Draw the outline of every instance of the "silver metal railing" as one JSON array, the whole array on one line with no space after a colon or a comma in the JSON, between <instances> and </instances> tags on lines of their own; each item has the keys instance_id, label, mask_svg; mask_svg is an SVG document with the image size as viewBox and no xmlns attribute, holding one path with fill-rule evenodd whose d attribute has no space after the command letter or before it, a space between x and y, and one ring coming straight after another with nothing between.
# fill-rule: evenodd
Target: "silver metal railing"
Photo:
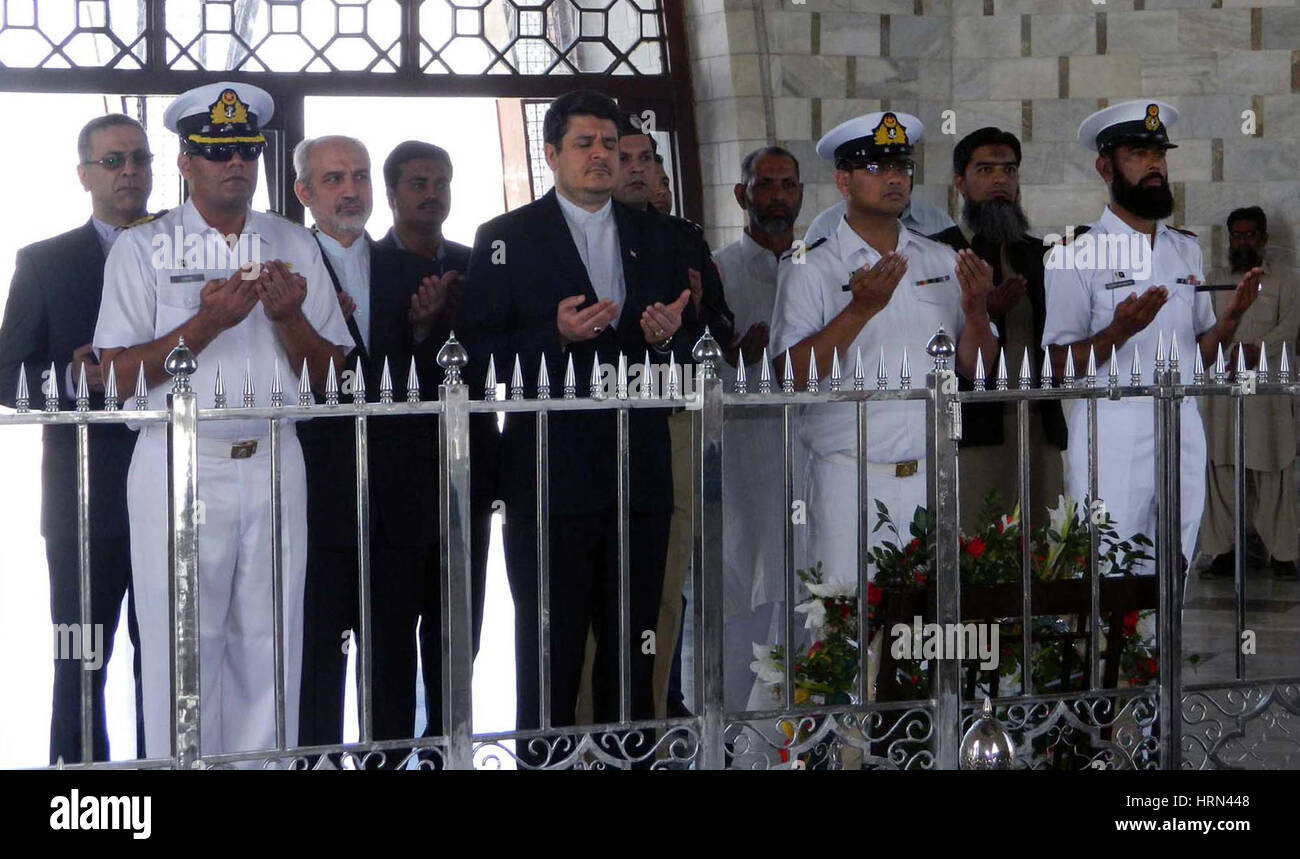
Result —
<instances>
[{"instance_id":1,"label":"silver metal railing","mask_svg":"<svg viewBox=\"0 0 1300 859\"><path fill-rule=\"evenodd\" d=\"M1108 766L1178 765L1188 747L1180 736L1187 713L1179 653L1184 582L1180 560L1180 403L1184 398L1217 395L1233 397L1237 479L1235 617L1238 640L1245 625L1243 403L1251 396L1300 396L1284 349L1276 372L1240 365L1230 379L1221 353L1210 375L1203 371L1198 353L1193 384L1181 383L1176 344L1168 356L1160 345L1149 384L1136 352L1124 385L1112 355L1104 382L1097 377L1095 355L1080 377L1069 360L1058 386L1045 366L1036 388L1027 350L1013 389L1003 354L991 381L979 371L974 391L957 391L953 342L941 329L926 347L933 361L922 387L913 388L905 356L894 388L881 354L871 389L861 354L855 355L851 378L843 378L836 353L829 378L817 379L814 359L802 392L796 388L789 355L778 391L765 353L755 393L741 367L731 392L716 375L722 352L707 332L694 349L694 368L670 364L660 386L646 369L639 396L631 396L626 356L619 355L614 396L607 396L594 372L588 396L579 398L570 357L559 398L553 398L544 356L533 399L526 399L517 357L505 401L498 400L495 365L490 365L482 400L472 400L463 372L470 359L453 335L437 355L446 376L435 401L423 401L413 361L407 379L405 402L396 402L387 364L377 402L366 402L363 373L357 372L351 403L342 403L332 364L321 405L315 403L304 366L296 404L287 404L277 376L264 407L246 377L241 408L227 408L219 374L212 409L201 409L190 383L198 362L182 341L165 362L172 379L167 410L150 410L142 372L137 381L133 409L121 410L113 368L107 369L104 411L92 412L83 368L73 412L60 412L56 373L51 374L43 411L31 412L25 371L20 371L15 413L0 415L0 424L74 424L77 428L80 616L85 629L90 625L89 424L124 423L167 426L171 583L172 750L169 757L130 762L134 766L208 767L255 761L267 766L329 765L330 753L363 767L395 751L423 767L431 754L449 769L493 765L505 753L529 767L509 742L543 750L541 767L687 764L720 769L741 749L740 730L761 722L791 729L777 750L795 756L825 742L858 749L871 766L956 768L962 731L976 704L963 696L959 660L938 659L928 700L901 702L868 702L868 613L859 611L859 664L855 701L848 706L798 707L793 700L795 567L793 523L786 515L783 706L777 711L727 713L723 701L723 432L727 414L734 409L777 407L782 411L785 510L790 511L795 493L793 453L796 407L812 404L855 403L858 450L858 606L868 603L867 541L870 530L867 403L916 400L925 403L928 503L935 516L935 607L940 625L962 621L957 494L962 402L1014 402L1017 410L1017 481L1022 499L1029 498L1029 404L1047 400L1081 400L1087 410L1090 498L1097 498L1097 407L1098 401L1151 398L1156 453L1159 686L1120 690L1103 688L1099 671L1102 605L1096 520L1090 516L1089 609L1090 655L1084 692L1044 696L1033 694L1031 644L1032 603L1029 540L1022 551L1023 669L1019 694L996 700L1014 732L1027 739L1067 723L1105 748L1098 759ZM351 420L355 423L359 608L360 740L335 746L287 747L285 717L282 548L280 544L280 421L290 418ZM202 421L266 419L270 426L273 527L271 583L275 615L275 748L206 756L200 750L198 489L198 428ZM443 737L374 739L368 449L369 418L396 415L438 416ZM471 720L472 640L470 578L470 414L498 412L536 414L540 729L474 735ZM619 719L615 724L555 726L550 709L549 414L585 410L616 412L619 627ZM696 718L635 720L630 717L632 635L629 602L629 410L684 408L693 414L691 469ZM91 760L90 683L82 683L82 760ZM1274 679L1279 702L1294 707L1295 678ZM1109 738L1122 711L1131 717L1128 745ZM648 751L628 752L628 735L654 738ZM1246 659L1237 647L1235 684L1247 683ZM1022 534L1031 530L1031 504L1021 504ZM691 387L684 376L693 368L699 377Z\"/></svg>"}]
</instances>

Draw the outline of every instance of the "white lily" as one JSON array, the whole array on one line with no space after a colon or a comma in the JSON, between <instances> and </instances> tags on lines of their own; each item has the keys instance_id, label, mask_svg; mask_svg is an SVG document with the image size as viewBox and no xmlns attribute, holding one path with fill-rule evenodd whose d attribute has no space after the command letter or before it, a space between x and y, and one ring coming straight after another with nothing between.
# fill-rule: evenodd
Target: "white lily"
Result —
<instances>
[{"instance_id":1,"label":"white lily","mask_svg":"<svg viewBox=\"0 0 1300 859\"><path fill-rule=\"evenodd\" d=\"M749 666L763 684L772 685L780 683L784 678L784 667L772 657L770 646L753 643L752 650L755 660Z\"/></svg>"},{"instance_id":2,"label":"white lily","mask_svg":"<svg viewBox=\"0 0 1300 859\"><path fill-rule=\"evenodd\" d=\"M1020 506L1018 501L1010 516L1004 515L1001 518L1001 523L1003 530L1020 525Z\"/></svg>"},{"instance_id":3,"label":"white lily","mask_svg":"<svg viewBox=\"0 0 1300 859\"><path fill-rule=\"evenodd\" d=\"M856 582L846 582L833 579L819 583L805 583L805 587L812 596L821 598L852 597L856 592Z\"/></svg>"},{"instance_id":4,"label":"white lily","mask_svg":"<svg viewBox=\"0 0 1300 859\"><path fill-rule=\"evenodd\" d=\"M821 631L825 624L826 612L822 599L813 599L795 606L794 611L798 613L802 613L807 616L805 628L812 632L814 638L820 638Z\"/></svg>"},{"instance_id":5,"label":"white lily","mask_svg":"<svg viewBox=\"0 0 1300 859\"><path fill-rule=\"evenodd\" d=\"M1071 527L1075 524L1077 503L1061 494L1058 498L1058 506L1049 510L1049 528L1061 537L1059 541L1049 537L1049 549L1046 561L1046 569L1052 569L1063 548Z\"/></svg>"}]
</instances>

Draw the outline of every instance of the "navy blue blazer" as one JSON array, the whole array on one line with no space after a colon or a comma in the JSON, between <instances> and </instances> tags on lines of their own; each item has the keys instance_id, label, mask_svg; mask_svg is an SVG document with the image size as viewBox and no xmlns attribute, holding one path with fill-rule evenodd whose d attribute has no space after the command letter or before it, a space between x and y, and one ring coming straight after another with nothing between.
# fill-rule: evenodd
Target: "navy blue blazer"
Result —
<instances>
[{"instance_id":1,"label":"navy blue blazer","mask_svg":"<svg viewBox=\"0 0 1300 859\"><path fill-rule=\"evenodd\" d=\"M598 301L553 190L536 201L487 222L477 232L457 332L471 356L468 374L472 397L480 398L489 356L494 356L499 381L509 381L516 353L520 358L526 397L534 398L541 355L546 354L552 397L560 398L568 355L573 355L578 397L587 396L593 362L615 365L621 350L630 364L641 362L648 347L639 324L639 316L652 302L672 303L689 284L686 270L691 267L673 226L659 217L613 202L627 294L618 323L593 339L561 348L556 327L557 305L562 298L583 293L588 304ZM549 423L551 512L559 515L607 512L616 508L617 457L615 419L611 411L554 412ZM669 513L673 510L667 409L630 411L629 508L639 513ZM533 509L535 501L535 421L531 415L508 414L502 435L499 479L507 510L519 516ZM671 344L679 364L687 363L702 328L688 301L681 328ZM667 363L667 356L651 353L654 363Z\"/></svg>"},{"instance_id":2,"label":"navy blue blazer","mask_svg":"<svg viewBox=\"0 0 1300 859\"><path fill-rule=\"evenodd\" d=\"M61 409L75 409L75 391L67 390L64 372L76 348L91 342L101 302L105 256L93 224L89 220L81 227L20 249L0 331L0 403L13 407L20 364L25 366L32 409L43 408L42 375L53 361L58 378ZM126 476L137 434L122 425L90 425L90 532L92 537L121 537L129 534L126 495ZM75 433L74 426L47 426L43 428L42 495L42 534L49 539L75 539L77 523ZM103 409L102 394L91 394L91 409ZM132 380L118 378L119 390L131 390Z\"/></svg>"}]
</instances>

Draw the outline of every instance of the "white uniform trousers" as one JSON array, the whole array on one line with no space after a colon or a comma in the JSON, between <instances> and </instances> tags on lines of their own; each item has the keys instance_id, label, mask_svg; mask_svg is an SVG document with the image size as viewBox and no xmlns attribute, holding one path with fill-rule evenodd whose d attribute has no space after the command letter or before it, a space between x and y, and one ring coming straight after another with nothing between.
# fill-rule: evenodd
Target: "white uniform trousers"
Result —
<instances>
[{"instance_id":1,"label":"white uniform trousers","mask_svg":"<svg viewBox=\"0 0 1300 859\"><path fill-rule=\"evenodd\" d=\"M242 460L214 454L230 442L199 440L198 475L199 522L201 751L207 755L268 748L275 746L274 648L270 518L270 436L260 439L255 454ZM170 625L165 431L160 428L145 428L137 442L128 475L131 552L141 642L143 701L147 755L154 758L171 754ZM285 424L281 436L282 555L285 652L285 711L287 743L296 744L301 667L303 594L306 566L306 484L302 452L291 424Z\"/></svg>"},{"instance_id":2,"label":"white uniform trousers","mask_svg":"<svg viewBox=\"0 0 1300 859\"><path fill-rule=\"evenodd\" d=\"M808 564L821 562L824 579L856 584L857 578L858 504L856 455L848 452L839 452L825 456L812 455L808 464ZM896 477L896 464L868 463L868 506L871 529L877 524L876 501L883 502L899 533L898 538L887 528L872 531L868 538L868 548L873 548L888 540L904 545L910 540L909 527L917 507L927 505L926 469L924 460L920 460L915 473L905 477ZM875 570L872 566L868 577L873 579Z\"/></svg>"},{"instance_id":3,"label":"white uniform trousers","mask_svg":"<svg viewBox=\"0 0 1300 859\"><path fill-rule=\"evenodd\" d=\"M1099 401L1098 406L1098 496L1104 503L1120 540L1126 540L1138 531L1156 542L1154 406L1150 401L1115 402ZM1200 414L1193 399L1184 399L1181 410L1180 491L1181 546L1188 563L1193 556L1205 501L1206 443ZM1087 410L1082 402L1077 402L1067 416L1069 431L1067 490L1071 497L1081 502L1088 495L1089 483L1088 471Z\"/></svg>"}]
</instances>

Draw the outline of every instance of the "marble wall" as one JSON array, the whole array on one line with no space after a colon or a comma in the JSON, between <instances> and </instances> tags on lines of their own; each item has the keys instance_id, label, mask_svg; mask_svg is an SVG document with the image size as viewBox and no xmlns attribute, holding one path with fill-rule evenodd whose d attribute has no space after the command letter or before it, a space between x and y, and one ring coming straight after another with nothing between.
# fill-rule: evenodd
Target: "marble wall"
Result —
<instances>
[{"instance_id":1,"label":"marble wall","mask_svg":"<svg viewBox=\"0 0 1300 859\"><path fill-rule=\"evenodd\" d=\"M715 246L735 238L743 222L731 192L744 153L768 141L780 142L800 157L806 189L801 226L838 198L828 164L817 159L812 148L819 136L842 120L872 110L891 108L916 114L926 125L914 195L957 212L958 201L950 186L952 146L961 135L990 123L1016 132L1023 142L1022 201L1037 233L1095 220L1107 197L1089 154L1074 141L1080 119L1103 105L1130 98L1154 97L1176 106L1183 115L1170 134L1181 147L1169 154L1177 206L1173 221L1199 233L1208 259L1221 257L1227 237L1222 218L1235 206L1260 204L1269 215L1273 244L1294 247L1300 218L1300 4L1297 0L796 0L686 0L687 29L701 150L706 227ZM954 110L955 132L943 134L941 116ZM1251 111L1255 126L1243 132L1245 111Z\"/></svg>"}]
</instances>

